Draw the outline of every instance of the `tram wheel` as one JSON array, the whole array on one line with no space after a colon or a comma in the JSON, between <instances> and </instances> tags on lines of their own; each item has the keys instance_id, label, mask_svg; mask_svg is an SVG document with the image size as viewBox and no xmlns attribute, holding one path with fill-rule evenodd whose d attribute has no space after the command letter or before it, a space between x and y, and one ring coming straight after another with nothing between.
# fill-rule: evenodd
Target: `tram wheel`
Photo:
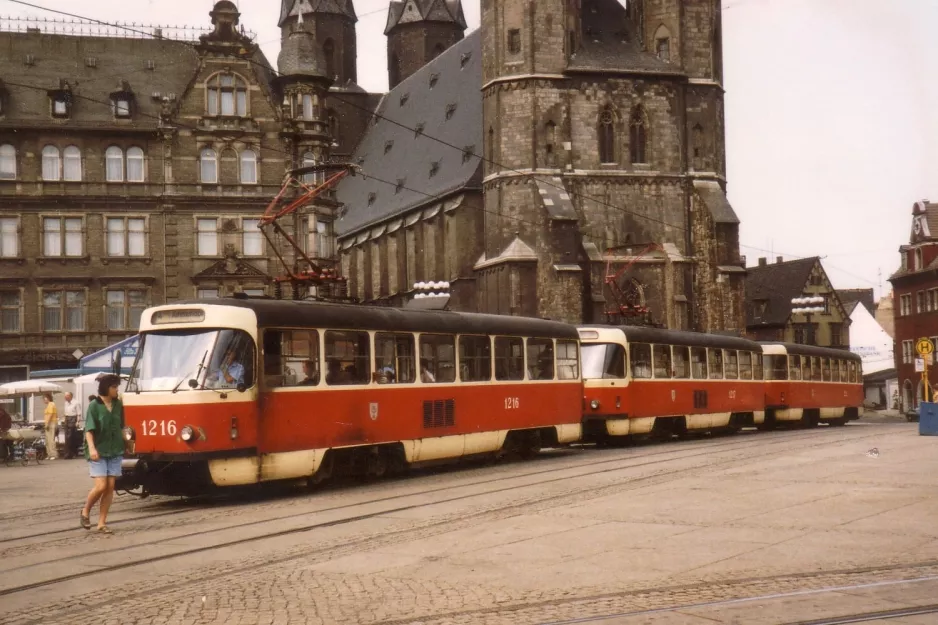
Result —
<instances>
[{"instance_id":1,"label":"tram wheel","mask_svg":"<svg viewBox=\"0 0 938 625\"><path fill-rule=\"evenodd\" d=\"M832 419L828 421L828 425L834 427L841 427L846 425L847 421L848 420L841 418L837 419Z\"/></svg>"}]
</instances>

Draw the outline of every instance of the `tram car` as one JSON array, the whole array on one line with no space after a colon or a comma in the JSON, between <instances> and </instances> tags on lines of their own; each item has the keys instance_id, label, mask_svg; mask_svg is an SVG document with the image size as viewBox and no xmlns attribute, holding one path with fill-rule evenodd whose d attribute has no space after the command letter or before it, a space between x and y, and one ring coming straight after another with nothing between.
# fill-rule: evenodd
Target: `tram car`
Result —
<instances>
[{"instance_id":1,"label":"tram car","mask_svg":"<svg viewBox=\"0 0 938 625\"><path fill-rule=\"evenodd\" d=\"M807 345L780 343L765 343L763 347L765 363L765 379L766 427L787 423L799 423L811 427L823 422L836 427L861 417L863 409L862 364L859 356L848 351Z\"/></svg>"},{"instance_id":2,"label":"tram car","mask_svg":"<svg viewBox=\"0 0 938 625\"><path fill-rule=\"evenodd\" d=\"M581 340L584 393L584 439L593 442L607 442L632 438L652 437L665 439L694 432L719 431L735 432L743 427L763 425L764 419L763 349L759 343L737 337L630 326L582 326L578 329Z\"/></svg>"},{"instance_id":3,"label":"tram car","mask_svg":"<svg viewBox=\"0 0 938 625\"><path fill-rule=\"evenodd\" d=\"M216 487L241 486L281 480L306 479L314 483L340 473L378 476L416 464L510 451L526 455L545 447L580 441L582 406L578 332L574 326L551 321L518 317L371 307L316 302L249 299L186 302L151 308L142 313L139 351L123 397L129 454L118 489L158 494L198 494Z\"/></svg>"}]
</instances>

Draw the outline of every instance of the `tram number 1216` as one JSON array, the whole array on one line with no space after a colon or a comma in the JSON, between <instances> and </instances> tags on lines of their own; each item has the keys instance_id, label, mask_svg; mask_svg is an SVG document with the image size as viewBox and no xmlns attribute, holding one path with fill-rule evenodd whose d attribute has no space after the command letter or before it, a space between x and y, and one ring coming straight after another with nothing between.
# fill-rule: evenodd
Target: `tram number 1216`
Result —
<instances>
[{"instance_id":1,"label":"tram number 1216","mask_svg":"<svg viewBox=\"0 0 938 625\"><path fill-rule=\"evenodd\" d=\"M518 409L520 406L520 402L518 397L506 397L504 400L504 409Z\"/></svg>"},{"instance_id":2,"label":"tram number 1216","mask_svg":"<svg viewBox=\"0 0 938 625\"><path fill-rule=\"evenodd\" d=\"M176 435L177 431L177 425L175 420L171 420L167 421L163 420L144 420L142 423L142 434L145 436L167 435L172 436Z\"/></svg>"}]
</instances>

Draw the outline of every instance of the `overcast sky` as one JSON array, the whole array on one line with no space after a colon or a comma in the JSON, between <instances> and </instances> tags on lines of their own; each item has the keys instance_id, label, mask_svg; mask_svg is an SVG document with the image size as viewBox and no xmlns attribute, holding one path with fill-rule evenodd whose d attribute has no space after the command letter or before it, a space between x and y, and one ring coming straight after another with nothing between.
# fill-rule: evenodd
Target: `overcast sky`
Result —
<instances>
[{"instance_id":1,"label":"overcast sky","mask_svg":"<svg viewBox=\"0 0 938 625\"><path fill-rule=\"evenodd\" d=\"M879 287L898 266L897 246L908 241L913 202L929 197L938 203L938 14L936 0L723 0L728 177L729 198L741 219L741 250L752 266L760 256L820 256L836 288ZM212 0L31 0L36 4L99 19L141 23L205 26ZM358 16L359 82L370 91L387 88L384 28L388 0L354 0ZM254 32L272 63L279 53L279 0L239 0L244 26ZM0 0L0 15L54 15ZM471 29L479 25L479 0L462 0Z\"/></svg>"}]
</instances>

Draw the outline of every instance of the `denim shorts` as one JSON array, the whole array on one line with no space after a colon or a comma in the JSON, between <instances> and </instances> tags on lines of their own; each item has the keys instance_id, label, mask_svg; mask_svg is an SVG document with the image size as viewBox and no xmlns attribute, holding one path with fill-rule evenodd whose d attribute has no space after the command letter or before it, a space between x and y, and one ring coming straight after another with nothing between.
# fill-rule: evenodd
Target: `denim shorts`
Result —
<instances>
[{"instance_id":1,"label":"denim shorts","mask_svg":"<svg viewBox=\"0 0 938 625\"><path fill-rule=\"evenodd\" d=\"M122 455L117 457L105 458L101 457L98 461L88 460L91 478L106 477L117 477L121 476Z\"/></svg>"}]
</instances>

